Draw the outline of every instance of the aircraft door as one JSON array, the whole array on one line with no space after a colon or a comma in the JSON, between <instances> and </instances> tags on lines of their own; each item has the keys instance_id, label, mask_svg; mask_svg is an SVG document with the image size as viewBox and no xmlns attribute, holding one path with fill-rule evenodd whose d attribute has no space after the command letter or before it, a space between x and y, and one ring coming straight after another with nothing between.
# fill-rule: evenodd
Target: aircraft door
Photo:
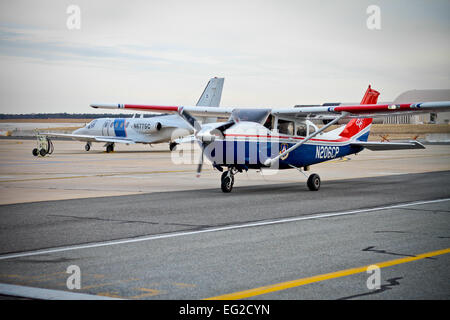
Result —
<instances>
[{"instance_id":1,"label":"aircraft door","mask_svg":"<svg viewBox=\"0 0 450 320\"><path fill-rule=\"evenodd\" d=\"M102 135L104 136L108 136L109 134L109 132L110 120L105 120L105 121L102 128Z\"/></svg>"}]
</instances>

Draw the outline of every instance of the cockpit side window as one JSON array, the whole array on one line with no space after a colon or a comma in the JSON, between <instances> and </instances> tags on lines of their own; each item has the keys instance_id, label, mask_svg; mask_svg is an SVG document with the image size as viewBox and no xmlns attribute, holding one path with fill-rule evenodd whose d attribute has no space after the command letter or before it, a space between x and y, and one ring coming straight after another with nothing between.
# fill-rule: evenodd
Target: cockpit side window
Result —
<instances>
[{"instance_id":1,"label":"cockpit side window","mask_svg":"<svg viewBox=\"0 0 450 320\"><path fill-rule=\"evenodd\" d=\"M290 121L283 120L279 119L278 122L278 132L281 134L294 135L294 122Z\"/></svg>"},{"instance_id":2,"label":"cockpit side window","mask_svg":"<svg viewBox=\"0 0 450 320\"><path fill-rule=\"evenodd\" d=\"M274 118L271 113L267 118L265 122L264 127L265 127L270 130L272 130L274 121Z\"/></svg>"}]
</instances>

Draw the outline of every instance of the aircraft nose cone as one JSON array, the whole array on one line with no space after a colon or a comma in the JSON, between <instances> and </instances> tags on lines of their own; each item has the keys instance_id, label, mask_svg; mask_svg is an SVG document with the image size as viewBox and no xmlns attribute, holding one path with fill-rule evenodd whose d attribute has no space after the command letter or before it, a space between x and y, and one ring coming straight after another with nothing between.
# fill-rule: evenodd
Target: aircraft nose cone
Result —
<instances>
[{"instance_id":1,"label":"aircraft nose cone","mask_svg":"<svg viewBox=\"0 0 450 320\"><path fill-rule=\"evenodd\" d=\"M77 129L71 133L75 134L82 134L82 129L84 128L80 128L78 129Z\"/></svg>"}]
</instances>

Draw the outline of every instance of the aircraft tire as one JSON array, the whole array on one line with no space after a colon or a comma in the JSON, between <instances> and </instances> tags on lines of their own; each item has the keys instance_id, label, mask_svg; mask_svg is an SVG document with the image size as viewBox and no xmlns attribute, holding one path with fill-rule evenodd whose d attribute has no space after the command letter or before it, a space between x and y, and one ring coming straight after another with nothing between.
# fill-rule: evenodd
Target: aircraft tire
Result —
<instances>
[{"instance_id":1,"label":"aircraft tire","mask_svg":"<svg viewBox=\"0 0 450 320\"><path fill-rule=\"evenodd\" d=\"M32 151L33 156L38 156L39 154L39 152L37 148L34 148Z\"/></svg>"},{"instance_id":2,"label":"aircraft tire","mask_svg":"<svg viewBox=\"0 0 450 320\"><path fill-rule=\"evenodd\" d=\"M87 144L85 146L85 151L89 151L90 150L90 146L91 145Z\"/></svg>"},{"instance_id":3,"label":"aircraft tire","mask_svg":"<svg viewBox=\"0 0 450 320\"><path fill-rule=\"evenodd\" d=\"M40 155L44 157L47 153L48 152L44 149L41 149L39 152Z\"/></svg>"},{"instance_id":4,"label":"aircraft tire","mask_svg":"<svg viewBox=\"0 0 450 320\"><path fill-rule=\"evenodd\" d=\"M106 152L109 153L114 151L114 147L112 145L108 145L106 148Z\"/></svg>"},{"instance_id":5,"label":"aircraft tire","mask_svg":"<svg viewBox=\"0 0 450 320\"><path fill-rule=\"evenodd\" d=\"M315 174L311 174L308 179L307 184L309 190L313 191L317 191L320 189L320 185L321 183L319 175Z\"/></svg>"},{"instance_id":6,"label":"aircraft tire","mask_svg":"<svg viewBox=\"0 0 450 320\"><path fill-rule=\"evenodd\" d=\"M234 178L232 175L228 176L228 172L224 172L221 177L221 188L224 193L230 193L232 190L234 182Z\"/></svg>"}]
</instances>

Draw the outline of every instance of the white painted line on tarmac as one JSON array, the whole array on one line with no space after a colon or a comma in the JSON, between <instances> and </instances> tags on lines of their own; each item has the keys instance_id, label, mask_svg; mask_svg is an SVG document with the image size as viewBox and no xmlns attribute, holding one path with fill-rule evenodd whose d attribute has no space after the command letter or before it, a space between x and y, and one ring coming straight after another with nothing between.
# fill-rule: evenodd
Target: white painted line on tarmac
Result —
<instances>
[{"instance_id":1,"label":"white painted line on tarmac","mask_svg":"<svg viewBox=\"0 0 450 320\"><path fill-rule=\"evenodd\" d=\"M123 300L104 296L100 296L88 294L72 292L31 287L6 284L0 283L0 294L2 295L18 297L35 299L46 300Z\"/></svg>"},{"instance_id":2,"label":"white painted line on tarmac","mask_svg":"<svg viewBox=\"0 0 450 320\"><path fill-rule=\"evenodd\" d=\"M307 216L277 219L248 223L237 224L220 227L215 227L192 231L186 231L160 234L130 238L125 238L116 240L88 243L79 245L75 245L45 249L21 252L8 254L0 255L0 260L2 260L47 254L77 250L94 248L141 242L154 240L171 238L215 232L232 230L237 229L270 225L309 220L357 214L373 212L407 207L428 204L450 201L450 198L410 202L393 205L359 209L339 212L318 214Z\"/></svg>"}]
</instances>

